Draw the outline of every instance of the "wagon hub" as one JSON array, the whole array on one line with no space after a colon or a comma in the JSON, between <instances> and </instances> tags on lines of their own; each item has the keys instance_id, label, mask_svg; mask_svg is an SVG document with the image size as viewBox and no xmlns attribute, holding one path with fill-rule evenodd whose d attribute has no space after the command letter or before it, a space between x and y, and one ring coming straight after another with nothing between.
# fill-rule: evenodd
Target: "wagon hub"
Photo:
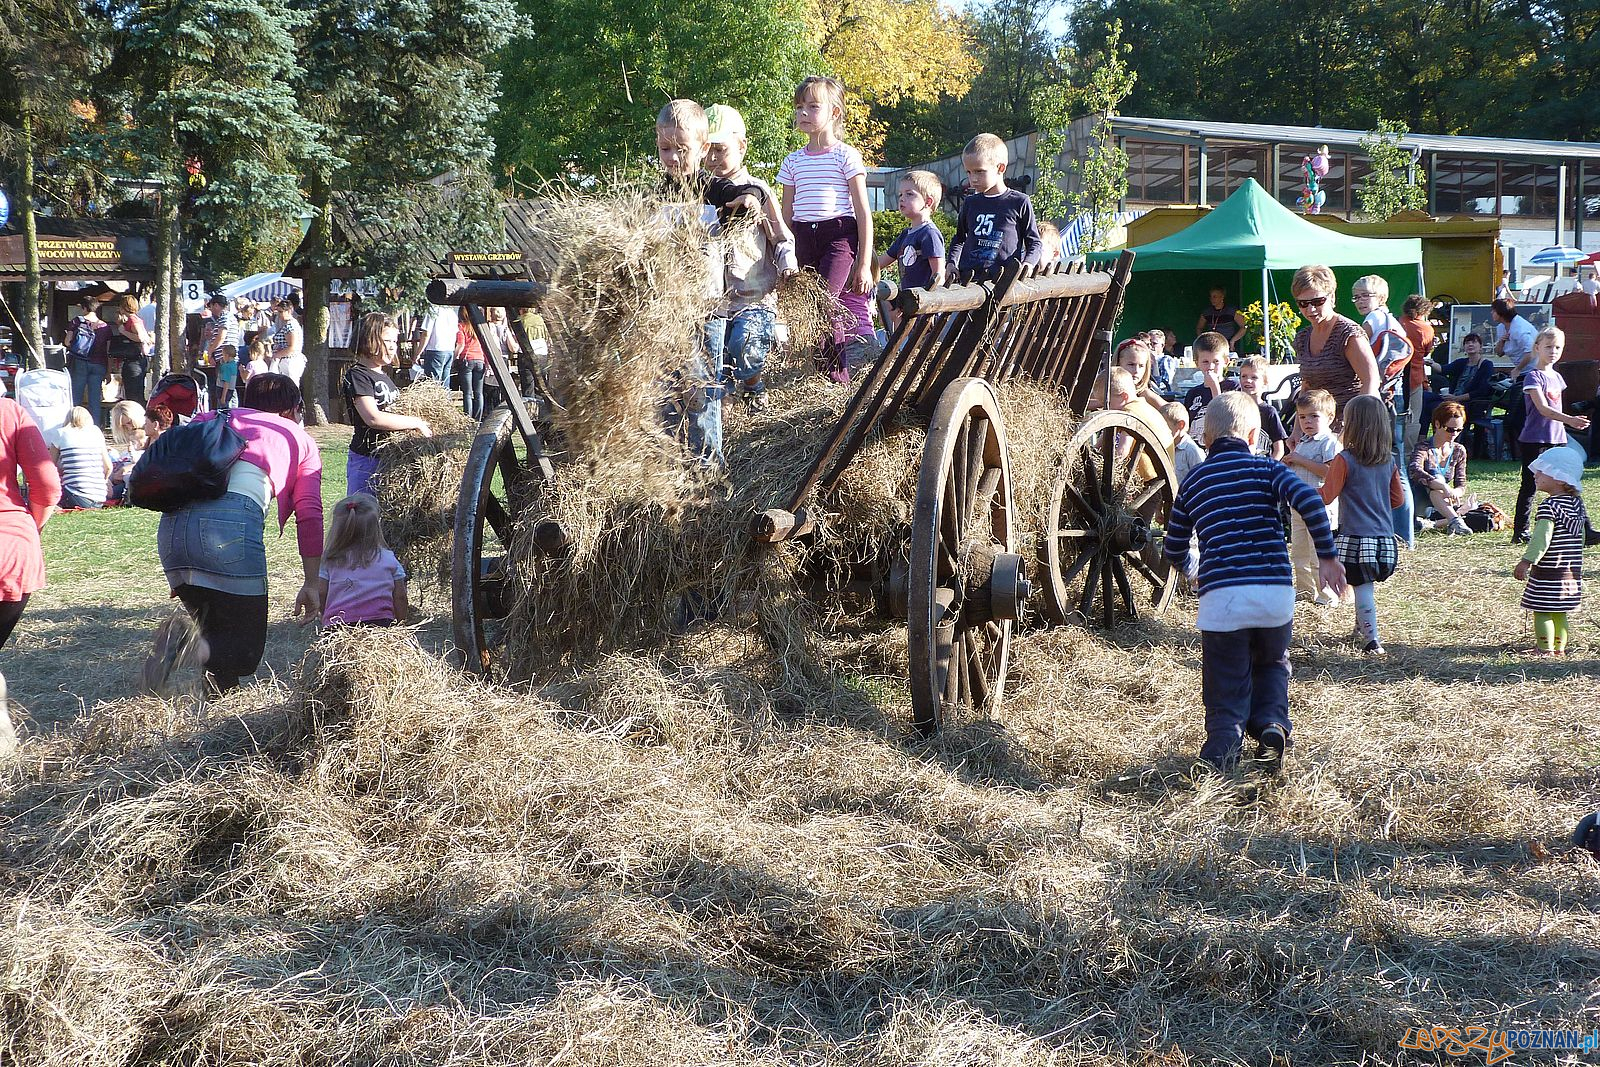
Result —
<instances>
[{"instance_id":1,"label":"wagon hub","mask_svg":"<svg viewBox=\"0 0 1600 1067\"><path fill-rule=\"evenodd\" d=\"M1003 551L1003 546L990 542L968 542L963 560L963 595L953 609L959 612L967 625L1017 620L1033 588L1027 576L1022 555Z\"/></svg>"},{"instance_id":2,"label":"wagon hub","mask_svg":"<svg viewBox=\"0 0 1600 1067\"><path fill-rule=\"evenodd\" d=\"M1152 529L1148 520L1139 515L1119 511L1114 518L1107 533L1107 542L1112 550L1119 553L1141 552L1147 548L1152 539Z\"/></svg>"}]
</instances>

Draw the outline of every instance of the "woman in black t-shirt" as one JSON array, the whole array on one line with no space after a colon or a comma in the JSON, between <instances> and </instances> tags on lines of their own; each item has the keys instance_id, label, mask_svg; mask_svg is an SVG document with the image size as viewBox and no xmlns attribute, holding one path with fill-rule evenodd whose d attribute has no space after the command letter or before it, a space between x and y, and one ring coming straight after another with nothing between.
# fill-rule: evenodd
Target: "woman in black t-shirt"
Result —
<instances>
[{"instance_id":1,"label":"woman in black t-shirt","mask_svg":"<svg viewBox=\"0 0 1600 1067\"><path fill-rule=\"evenodd\" d=\"M362 317L359 328L355 361L345 374L341 392L354 430L347 463L347 494L371 493L370 484L378 469L376 447L388 433L414 431L427 438L432 435L428 424L423 418L392 413L391 409L399 391L384 369L395 362L398 328L389 316L381 312L371 312Z\"/></svg>"}]
</instances>

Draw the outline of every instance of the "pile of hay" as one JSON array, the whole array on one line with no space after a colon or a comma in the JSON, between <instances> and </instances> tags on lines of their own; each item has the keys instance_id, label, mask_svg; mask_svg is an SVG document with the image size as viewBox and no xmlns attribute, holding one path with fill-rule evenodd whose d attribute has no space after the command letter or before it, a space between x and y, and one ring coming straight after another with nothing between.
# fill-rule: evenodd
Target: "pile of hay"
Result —
<instances>
[{"instance_id":1,"label":"pile of hay","mask_svg":"<svg viewBox=\"0 0 1600 1067\"><path fill-rule=\"evenodd\" d=\"M1397 1063L1408 1026L1593 1027L1593 976L1600 971L1600 867L1549 838L1600 784L1588 754L1549 741L1578 722L1552 698L1592 660L1485 680L1481 661L1433 682L1400 677L1329 645L1296 677L1297 764L1288 782L1246 804L1222 782L1188 787L1173 770L1200 735L1193 633L1155 623L1106 640L1073 629L1028 637L1018 650L1019 674L1003 716L921 743L870 642L841 646L825 688L797 689L768 654L727 629L669 655L612 655L529 696L479 684L451 672L401 630L329 633L289 693L264 686L186 715L151 699L96 708L94 728L27 740L0 787L0 1058L17 1065L433 1063L470 1067L532 1062L597 1067L912 1067L981 1064ZM1462 731L1458 707L1487 700L1497 708L1488 727Z\"/></svg>"},{"instance_id":2,"label":"pile of hay","mask_svg":"<svg viewBox=\"0 0 1600 1067\"><path fill-rule=\"evenodd\" d=\"M429 378L403 388L394 406L394 413L421 417L427 421L433 434L427 438L415 433L391 433L384 438L378 449L379 470L372 487L380 506L385 535L415 584L448 592L455 506L477 423L462 412L458 396Z\"/></svg>"}]
</instances>

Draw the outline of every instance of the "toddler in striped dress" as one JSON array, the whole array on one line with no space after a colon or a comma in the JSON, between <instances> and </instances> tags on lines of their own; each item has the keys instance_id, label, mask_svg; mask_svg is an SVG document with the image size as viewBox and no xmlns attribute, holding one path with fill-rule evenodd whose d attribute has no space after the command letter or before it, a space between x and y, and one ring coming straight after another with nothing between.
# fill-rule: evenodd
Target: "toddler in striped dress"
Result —
<instances>
[{"instance_id":1,"label":"toddler in striped dress","mask_svg":"<svg viewBox=\"0 0 1600 1067\"><path fill-rule=\"evenodd\" d=\"M1538 507L1527 550L1513 572L1516 579L1527 582L1520 605L1533 613L1536 647L1529 654L1541 656L1564 656L1568 640L1567 614L1579 607L1582 597L1581 560L1588 520L1579 490L1583 468L1583 454L1568 445L1549 449L1527 465L1538 491L1547 494Z\"/></svg>"}]
</instances>

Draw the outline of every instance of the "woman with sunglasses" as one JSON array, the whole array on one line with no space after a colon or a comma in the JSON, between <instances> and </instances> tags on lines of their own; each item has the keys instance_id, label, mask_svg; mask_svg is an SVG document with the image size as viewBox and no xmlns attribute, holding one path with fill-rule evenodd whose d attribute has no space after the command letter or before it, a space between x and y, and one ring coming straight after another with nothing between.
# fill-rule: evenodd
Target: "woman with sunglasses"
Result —
<instances>
[{"instance_id":1,"label":"woman with sunglasses","mask_svg":"<svg viewBox=\"0 0 1600 1067\"><path fill-rule=\"evenodd\" d=\"M1340 425L1345 404L1356 395L1378 395L1379 374L1372 348L1361 325L1335 312L1333 298L1338 283L1330 268L1320 265L1301 267L1292 278L1291 291L1300 313L1310 324L1295 335L1294 348L1300 366L1301 390L1323 389L1333 396L1335 403L1335 428Z\"/></svg>"},{"instance_id":2,"label":"woman with sunglasses","mask_svg":"<svg viewBox=\"0 0 1600 1067\"><path fill-rule=\"evenodd\" d=\"M320 616L322 601L318 575L323 550L322 463L318 446L299 423L304 406L298 384L280 373L255 374L244 388L240 408L230 412L197 414L195 422L226 416L245 442L244 451L230 469L226 493L215 500L197 500L162 516L158 533L158 554L173 596L182 602L188 613L171 616L158 630L154 649L144 665L143 682L147 691L161 694L180 659L204 664L209 687L220 693L236 687L242 677L254 674L265 651L268 624L267 565L263 530L269 506L275 499L281 529L293 514L304 579L294 603L294 615Z\"/></svg>"},{"instance_id":3,"label":"woman with sunglasses","mask_svg":"<svg viewBox=\"0 0 1600 1067\"><path fill-rule=\"evenodd\" d=\"M1459 440L1466 426L1466 410L1458 403L1446 400L1433 411L1432 437L1420 443L1411 455L1408 470L1415 500L1428 500L1439 517L1434 520L1418 519L1423 529L1443 530L1453 535L1466 535L1471 533L1460 514L1467 497L1466 477L1467 451Z\"/></svg>"}]
</instances>

